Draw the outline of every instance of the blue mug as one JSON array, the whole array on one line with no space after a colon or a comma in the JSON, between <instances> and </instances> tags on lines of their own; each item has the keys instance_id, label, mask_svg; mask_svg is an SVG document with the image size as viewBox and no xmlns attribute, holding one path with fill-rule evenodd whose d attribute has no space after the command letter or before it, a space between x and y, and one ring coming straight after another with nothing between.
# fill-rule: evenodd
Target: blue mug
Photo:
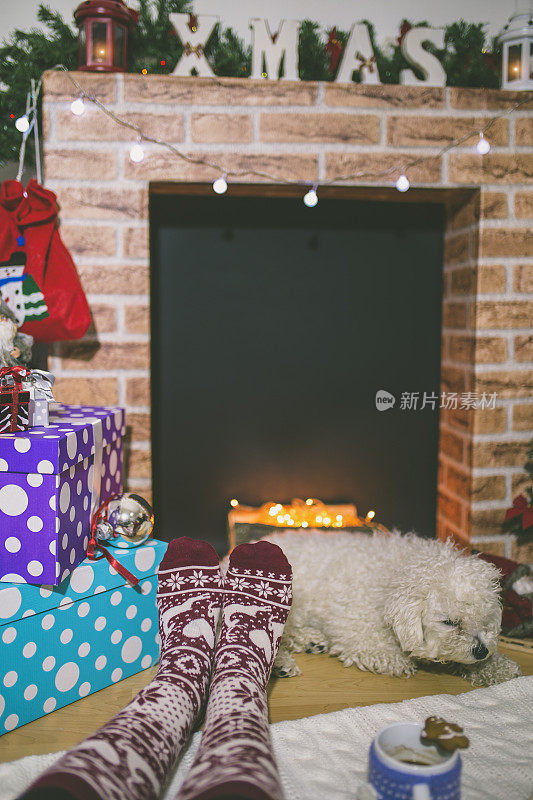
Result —
<instances>
[{"instance_id":1,"label":"blue mug","mask_svg":"<svg viewBox=\"0 0 533 800\"><path fill-rule=\"evenodd\" d=\"M385 727L377 736L372 743L369 754L368 781L377 800L460 800L460 787L462 763L458 751L444 755L438 753L434 747L427 748L419 739L424 725L413 722L400 722ZM429 765L414 763L400 759L399 754L407 749L419 753L432 752L437 762Z\"/></svg>"}]
</instances>

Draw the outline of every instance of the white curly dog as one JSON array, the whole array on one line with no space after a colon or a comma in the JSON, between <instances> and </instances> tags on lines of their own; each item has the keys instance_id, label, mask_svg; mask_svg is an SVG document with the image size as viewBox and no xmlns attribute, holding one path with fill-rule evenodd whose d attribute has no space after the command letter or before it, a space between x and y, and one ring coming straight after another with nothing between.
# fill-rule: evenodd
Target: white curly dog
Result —
<instances>
[{"instance_id":1,"label":"white curly dog","mask_svg":"<svg viewBox=\"0 0 533 800\"><path fill-rule=\"evenodd\" d=\"M280 677L301 674L291 652L329 653L339 658L346 666L355 665L361 669L393 676L411 676L423 662L444 662L450 670L476 685L487 686L521 675L518 664L496 651L501 615L497 568L475 556L463 554L448 543L418 537L412 534L402 535L395 531L391 534L307 533L280 533L264 537L282 547L293 569L293 604L282 638L274 669Z\"/></svg>"}]
</instances>

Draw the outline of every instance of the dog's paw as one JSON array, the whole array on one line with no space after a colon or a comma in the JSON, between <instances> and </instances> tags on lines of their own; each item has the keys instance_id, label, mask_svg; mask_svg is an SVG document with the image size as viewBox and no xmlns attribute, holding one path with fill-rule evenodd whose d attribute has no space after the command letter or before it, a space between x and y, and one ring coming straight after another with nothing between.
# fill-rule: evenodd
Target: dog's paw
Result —
<instances>
[{"instance_id":1,"label":"dog's paw","mask_svg":"<svg viewBox=\"0 0 533 800\"><path fill-rule=\"evenodd\" d=\"M412 677L416 673L417 669L416 664L410 660L406 659L398 659L397 661L393 661L389 666L386 673L387 674L394 677Z\"/></svg>"},{"instance_id":2,"label":"dog's paw","mask_svg":"<svg viewBox=\"0 0 533 800\"><path fill-rule=\"evenodd\" d=\"M300 669L293 659L291 664L280 666L274 666L273 671L274 674L279 677L293 677L302 674Z\"/></svg>"},{"instance_id":3,"label":"dog's paw","mask_svg":"<svg viewBox=\"0 0 533 800\"><path fill-rule=\"evenodd\" d=\"M284 650L280 650L274 664L273 671L274 674L279 677L293 677L301 674L301 670L299 668L290 652Z\"/></svg>"},{"instance_id":4,"label":"dog's paw","mask_svg":"<svg viewBox=\"0 0 533 800\"><path fill-rule=\"evenodd\" d=\"M394 677L411 677L416 673L417 669L416 663L409 658L398 655L387 659L386 661L379 660L379 669L375 669L372 671L388 675Z\"/></svg>"},{"instance_id":5,"label":"dog's paw","mask_svg":"<svg viewBox=\"0 0 533 800\"><path fill-rule=\"evenodd\" d=\"M358 654L350 654L342 653L338 654L339 659L346 667L354 665L364 671L368 671L378 674L382 674L397 677L410 677L416 672L417 668L415 662L407 657L395 652L396 653Z\"/></svg>"},{"instance_id":6,"label":"dog's paw","mask_svg":"<svg viewBox=\"0 0 533 800\"><path fill-rule=\"evenodd\" d=\"M472 665L460 665L460 669L459 674L474 686L489 686L504 682L520 676L522 674L520 666L510 658L499 653L496 653L484 662Z\"/></svg>"},{"instance_id":7,"label":"dog's paw","mask_svg":"<svg viewBox=\"0 0 533 800\"><path fill-rule=\"evenodd\" d=\"M322 654L328 652L329 647L328 643L324 640L317 641L310 641L305 648L305 652L311 654Z\"/></svg>"}]
</instances>

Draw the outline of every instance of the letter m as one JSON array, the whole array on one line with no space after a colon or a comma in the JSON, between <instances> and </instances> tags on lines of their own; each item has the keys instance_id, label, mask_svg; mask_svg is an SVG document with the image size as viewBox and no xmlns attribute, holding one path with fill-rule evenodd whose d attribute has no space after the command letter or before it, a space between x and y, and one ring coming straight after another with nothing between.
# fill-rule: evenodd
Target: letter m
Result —
<instances>
[{"instance_id":1,"label":"letter m","mask_svg":"<svg viewBox=\"0 0 533 800\"><path fill-rule=\"evenodd\" d=\"M298 81L298 31L300 23L295 20L286 20L282 21L277 33L272 36L266 19L250 19L250 27L252 31L252 68L251 77L261 79L264 71L268 79L277 79L282 59L284 57L283 79ZM263 70L263 60L265 65L265 70Z\"/></svg>"}]
</instances>

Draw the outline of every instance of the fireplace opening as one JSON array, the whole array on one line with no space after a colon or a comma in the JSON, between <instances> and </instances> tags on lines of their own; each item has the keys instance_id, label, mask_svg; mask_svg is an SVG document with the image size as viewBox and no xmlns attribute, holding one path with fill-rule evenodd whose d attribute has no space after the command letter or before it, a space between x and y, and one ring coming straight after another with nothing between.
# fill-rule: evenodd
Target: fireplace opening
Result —
<instances>
[{"instance_id":1,"label":"fireplace opening","mask_svg":"<svg viewBox=\"0 0 533 800\"><path fill-rule=\"evenodd\" d=\"M354 501L362 514L375 508L377 522L435 536L436 522L439 403L420 408L424 394L439 396L444 208L440 203L395 202L328 196L310 209L297 197L256 195L243 196L235 191L216 197L208 186L191 193L150 194L152 301L152 419L154 500L161 538L187 535L210 540L221 552L226 546L226 517L231 497L251 505L313 496L329 503ZM385 410L377 409L376 394L380 389L395 397L395 405ZM417 397L417 408L405 408L405 394Z\"/></svg>"}]
</instances>

